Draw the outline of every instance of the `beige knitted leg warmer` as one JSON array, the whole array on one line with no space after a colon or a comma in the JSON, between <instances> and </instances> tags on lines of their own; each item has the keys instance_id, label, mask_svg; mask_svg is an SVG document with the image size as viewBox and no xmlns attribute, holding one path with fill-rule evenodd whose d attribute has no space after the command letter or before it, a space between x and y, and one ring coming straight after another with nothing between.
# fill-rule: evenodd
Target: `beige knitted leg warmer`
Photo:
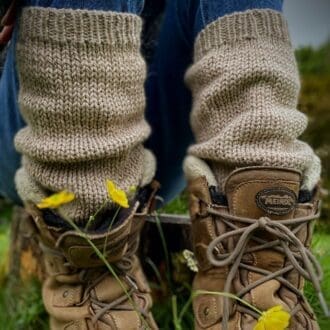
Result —
<instances>
[{"instance_id":1,"label":"beige knitted leg warmer","mask_svg":"<svg viewBox=\"0 0 330 330\"><path fill-rule=\"evenodd\" d=\"M109 12L28 7L23 10L19 24L19 36L17 46L17 61L20 84L19 104L21 112L28 125L18 133L15 140L17 150L23 154L23 168L18 171L16 178L17 189L23 200L36 202L49 193L65 189L74 192L77 200L63 207L62 213L78 222L87 218L97 210L106 198L105 179L111 179L124 190L128 190L130 186L142 186L151 181L155 171L154 157L144 149L142 143L148 137L150 129L144 118L145 99L144 86L146 67L140 52L140 36L142 25L141 19L137 15Z\"/></svg>"},{"instance_id":2,"label":"beige knitted leg warmer","mask_svg":"<svg viewBox=\"0 0 330 330\"><path fill-rule=\"evenodd\" d=\"M320 178L320 161L307 144L297 140L306 127L307 119L305 115L296 110L299 87L299 79L293 49L290 43L287 25L281 13L270 10L252 10L223 17L208 25L198 36L195 46L194 63L186 75L186 80L193 93L193 108L191 118L192 127L196 138L196 144L191 146L185 165L185 171L189 179L202 174L204 165L197 158L206 160L211 166L217 182L221 185L228 174L234 169L239 167L259 165L285 167L300 170L304 176L303 189L312 189ZM210 173L206 170L206 176L210 178Z\"/></svg>"}]
</instances>

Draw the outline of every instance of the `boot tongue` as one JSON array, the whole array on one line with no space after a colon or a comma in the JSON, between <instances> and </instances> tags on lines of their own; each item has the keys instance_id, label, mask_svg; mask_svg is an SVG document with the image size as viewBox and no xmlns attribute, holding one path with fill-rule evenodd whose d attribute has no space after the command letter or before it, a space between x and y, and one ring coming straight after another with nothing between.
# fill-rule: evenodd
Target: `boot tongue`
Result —
<instances>
[{"instance_id":1,"label":"boot tongue","mask_svg":"<svg viewBox=\"0 0 330 330\"><path fill-rule=\"evenodd\" d=\"M237 170L231 173L224 184L224 191L228 200L229 210L231 214L244 217L258 219L261 217L266 216L270 218L279 220L292 218L294 213L300 188L301 176L299 172L294 170L278 168L258 167L249 167Z\"/></svg>"}]
</instances>

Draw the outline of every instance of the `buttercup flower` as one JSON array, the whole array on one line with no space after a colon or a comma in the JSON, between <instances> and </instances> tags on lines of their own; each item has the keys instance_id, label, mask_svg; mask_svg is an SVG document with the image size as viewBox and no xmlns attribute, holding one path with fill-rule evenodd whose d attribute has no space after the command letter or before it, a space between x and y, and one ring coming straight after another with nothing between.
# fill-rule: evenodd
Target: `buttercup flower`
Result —
<instances>
[{"instance_id":1,"label":"buttercup flower","mask_svg":"<svg viewBox=\"0 0 330 330\"><path fill-rule=\"evenodd\" d=\"M106 183L106 185L108 193L109 198L115 203L116 203L122 207L124 208L128 208L129 207L128 200L126 193L122 190L116 187L116 186L111 180L107 180Z\"/></svg>"},{"instance_id":2,"label":"buttercup flower","mask_svg":"<svg viewBox=\"0 0 330 330\"><path fill-rule=\"evenodd\" d=\"M289 325L290 318L290 314L284 310L282 306L278 305L273 307L262 313L255 327L254 326L254 330L285 330Z\"/></svg>"},{"instance_id":3,"label":"buttercup flower","mask_svg":"<svg viewBox=\"0 0 330 330\"><path fill-rule=\"evenodd\" d=\"M43 209L48 208L55 209L59 207L64 204L66 204L74 200L76 196L72 193L64 190L64 191L59 192L41 200L41 202L37 204L38 209Z\"/></svg>"}]
</instances>

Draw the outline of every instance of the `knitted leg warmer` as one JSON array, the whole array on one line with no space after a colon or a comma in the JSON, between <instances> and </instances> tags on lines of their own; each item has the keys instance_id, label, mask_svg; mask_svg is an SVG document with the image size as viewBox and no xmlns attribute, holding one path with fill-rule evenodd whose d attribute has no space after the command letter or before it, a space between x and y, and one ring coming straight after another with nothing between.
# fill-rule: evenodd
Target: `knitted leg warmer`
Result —
<instances>
[{"instance_id":1,"label":"knitted leg warmer","mask_svg":"<svg viewBox=\"0 0 330 330\"><path fill-rule=\"evenodd\" d=\"M300 170L303 174L303 189L311 190L320 178L320 161L307 144L297 139L306 128L307 120L305 115L296 110L299 87L299 79L293 51L290 41L286 22L280 13L270 10L252 10L223 17L207 26L198 36L195 46L194 63L186 75L186 80L193 93L193 107L191 119L192 126L197 142L189 148L189 154L206 161L210 164L216 180L220 186L231 171L239 167L262 165L284 167ZM200 175L203 170L194 157L189 157L184 165L188 178Z\"/></svg>"},{"instance_id":2,"label":"knitted leg warmer","mask_svg":"<svg viewBox=\"0 0 330 330\"><path fill-rule=\"evenodd\" d=\"M48 193L66 189L76 194L76 200L62 208L61 212L78 222L86 219L98 209L107 196L105 180L110 179L127 191L130 186L142 186L152 179L155 168L153 156L143 148L142 144L149 134L150 130L144 118L145 99L144 92L144 82L146 74L146 67L140 52L140 36L143 22L137 15L97 11L28 7L23 10L19 24L19 36L17 46L17 62L20 84L19 106L27 126L18 133L15 140L17 150L23 154L23 168L18 171L16 178L17 189L23 201L37 202Z\"/></svg>"}]
</instances>

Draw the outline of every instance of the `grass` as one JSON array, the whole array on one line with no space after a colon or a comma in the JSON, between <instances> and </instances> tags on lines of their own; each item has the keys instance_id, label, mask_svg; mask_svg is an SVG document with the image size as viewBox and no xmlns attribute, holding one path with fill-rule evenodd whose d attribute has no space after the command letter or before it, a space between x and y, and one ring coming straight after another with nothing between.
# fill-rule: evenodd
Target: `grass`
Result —
<instances>
[{"instance_id":1,"label":"grass","mask_svg":"<svg viewBox=\"0 0 330 330\"><path fill-rule=\"evenodd\" d=\"M40 283L33 280L23 286L23 285L13 282L9 273L7 273L8 269L8 258L10 234L10 221L12 214L12 206L0 200L0 330L39 330L48 329L48 318L42 303Z\"/></svg>"},{"instance_id":2,"label":"grass","mask_svg":"<svg viewBox=\"0 0 330 330\"><path fill-rule=\"evenodd\" d=\"M9 240L9 226L11 214L11 209L10 205L0 205L0 253L1 261L0 265L2 272L0 278L1 287L0 292L0 330L32 330L36 329L44 330L48 329L48 319L42 303L39 283L35 281L30 282L21 287L10 280L10 276L4 276L7 268L6 264ZM174 253L168 256L172 265L171 279L172 285L169 285L168 276L166 273L166 259L160 267L154 267L157 274L151 284L154 292L154 296L155 304L153 310L154 316L161 329L167 330L174 329L173 320L173 315L179 316L181 314L182 318L180 325L182 330L189 329L193 329L194 319L191 306L183 314L183 308L187 307L187 302L191 294L191 289L190 285L193 275L189 270L185 264L181 253ZM330 305L330 225L323 219L321 223L317 224L313 240L312 248L315 254L323 266L325 277L322 286L323 290ZM308 282L305 287L305 292L306 296L313 307L317 315L321 330L328 330L330 327L330 319L324 317L313 288ZM184 194L174 201L163 210L169 213L186 213L187 209L187 204L186 197Z\"/></svg>"},{"instance_id":3,"label":"grass","mask_svg":"<svg viewBox=\"0 0 330 330\"><path fill-rule=\"evenodd\" d=\"M17 286L8 279L0 292L0 329L3 330L45 330L49 329L47 312L45 312L41 297L41 289L40 284L36 281L31 281L24 286L19 285Z\"/></svg>"},{"instance_id":4,"label":"grass","mask_svg":"<svg viewBox=\"0 0 330 330\"><path fill-rule=\"evenodd\" d=\"M322 283L322 290L328 303L328 306L330 306L330 236L329 232L324 233L324 232L317 230L313 237L313 242L312 246L314 254L316 255L321 264L323 268L324 274L324 279ZM324 316L318 300L315 294L315 292L310 282L305 284L305 294L308 300L312 306L318 318L318 320L321 330L328 330L330 327L330 319Z\"/></svg>"}]
</instances>

